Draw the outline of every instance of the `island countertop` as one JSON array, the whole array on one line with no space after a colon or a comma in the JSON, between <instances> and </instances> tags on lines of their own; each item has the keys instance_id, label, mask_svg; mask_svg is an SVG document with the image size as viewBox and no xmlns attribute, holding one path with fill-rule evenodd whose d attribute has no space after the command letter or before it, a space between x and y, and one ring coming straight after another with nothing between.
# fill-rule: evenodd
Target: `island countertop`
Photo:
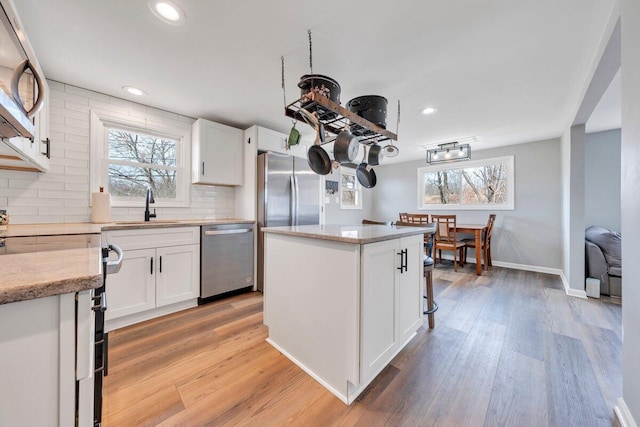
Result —
<instances>
[{"instance_id":1,"label":"island countertop","mask_svg":"<svg viewBox=\"0 0 640 427\"><path fill-rule=\"evenodd\" d=\"M261 229L266 233L282 234L287 235L357 244L365 244L394 239L419 234L434 234L436 229L435 225L422 227L406 226L368 225L343 225L327 224L325 225L309 225L277 227L268 227Z\"/></svg>"},{"instance_id":2,"label":"island countertop","mask_svg":"<svg viewBox=\"0 0 640 427\"><path fill-rule=\"evenodd\" d=\"M97 288L102 285L102 261L100 248L73 249L3 255L0 259L0 304L9 303Z\"/></svg>"}]
</instances>

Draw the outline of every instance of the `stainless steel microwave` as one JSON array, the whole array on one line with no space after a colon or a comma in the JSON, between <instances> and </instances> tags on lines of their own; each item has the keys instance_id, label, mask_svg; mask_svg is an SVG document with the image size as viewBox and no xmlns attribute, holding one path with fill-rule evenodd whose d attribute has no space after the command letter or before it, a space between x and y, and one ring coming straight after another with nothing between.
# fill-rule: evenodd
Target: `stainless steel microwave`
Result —
<instances>
[{"instance_id":1,"label":"stainless steel microwave","mask_svg":"<svg viewBox=\"0 0 640 427\"><path fill-rule=\"evenodd\" d=\"M35 138L35 122L34 118L44 103L46 86L43 82L30 47L25 45L26 40L15 13L11 8L11 1L0 1L0 137L5 138L19 137Z\"/></svg>"}]
</instances>

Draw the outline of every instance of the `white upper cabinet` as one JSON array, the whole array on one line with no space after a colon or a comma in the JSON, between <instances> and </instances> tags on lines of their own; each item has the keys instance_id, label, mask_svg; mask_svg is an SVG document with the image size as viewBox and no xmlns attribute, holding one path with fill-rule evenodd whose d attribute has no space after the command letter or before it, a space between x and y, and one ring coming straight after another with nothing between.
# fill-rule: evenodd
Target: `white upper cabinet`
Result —
<instances>
[{"instance_id":1,"label":"white upper cabinet","mask_svg":"<svg viewBox=\"0 0 640 427\"><path fill-rule=\"evenodd\" d=\"M244 180L243 131L239 129L202 119L198 119L193 125L192 132L192 183L197 184L222 185L235 186L242 185Z\"/></svg>"},{"instance_id":2,"label":"white upper cabinet","mask_svg":"<svg viewBox=\"0 0 640 427\"><path fill-rule=\"evenodd\" d=\"M306 158L307 154L307 145L305 145L301 142L297 145L288 147L287 143L288 135L265 128L261 127L257 127L257 146L258 150L265 151L275 152L292 155L298 157ZM299 123L298 127L302 126Z\"/></svg>"},{"instance_id":3,"label":"white upper cabinet","mask_svg":"<svg viewBox=\"0 0 640 427\"><path fill-rule=\"evenodd\" d=\"M0 52L0 110L2 117L0 121L0 169L46 172L49 168L48 111L48 85L32 49L11 1L0 0L0 39L2 47Z\"/></svg>"}]
</instances>

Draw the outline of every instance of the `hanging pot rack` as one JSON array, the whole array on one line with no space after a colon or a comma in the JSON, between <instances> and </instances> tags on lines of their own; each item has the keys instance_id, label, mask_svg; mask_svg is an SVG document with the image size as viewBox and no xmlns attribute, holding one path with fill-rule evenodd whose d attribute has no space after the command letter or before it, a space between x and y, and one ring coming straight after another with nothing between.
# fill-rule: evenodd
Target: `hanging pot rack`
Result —
<instances>
[{"instance_id":1,"label":"hanging pot rack","mask_svg":"<svg viewBox=\"0 0 640 427\"><path fill-rule=\"evenodd\" d=\"M304 104L307 110L319 112L318 119L324 126L325 130L330 133L337 136L346 127L350 127L352 133L357 133L362 144L369 145L390 140L397 141L397 134L379 126L367 120L353 112L332 101L327 97L315 92L309 92L297 100L289 104L285 108L285 115L291 118L305 122L303 116L300 112L301 106ZM328 138L325 143L332 142L336 137ZM322 108L313 108L318 106Z\"/></svg>"},{"instance_id":2,"label":"hanging pot rack","mask_svg":"<svg viewBox=\"0 0 640 427\"><path fill-rule=\"evenodd\" d=\"M282 85L285 107L285 115L297 121L309 124L300 111L302 104L307 111L315 111L317 120L322 124L327 132L335 136L325 139L322 145L333 142L341 131L349 128L352 134L358 135L360 143L366 145L392 140L397 142L397 128L394 133L364 118L317 92L310 91L288 105L286 100L284 66L284 56L282 56ZM312 34L308 29L309 49L309 66L313 75ZM400 120L400 103L398 100L398 109L397 126Z\"/></svg>"}]
</instances>

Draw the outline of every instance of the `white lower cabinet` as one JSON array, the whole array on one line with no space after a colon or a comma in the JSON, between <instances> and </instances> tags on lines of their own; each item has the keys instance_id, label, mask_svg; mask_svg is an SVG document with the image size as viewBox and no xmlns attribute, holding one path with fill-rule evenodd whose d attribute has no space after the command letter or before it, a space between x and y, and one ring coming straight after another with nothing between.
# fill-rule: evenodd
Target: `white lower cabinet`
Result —
<instances>
[{"instance_id":1,"label":"white lower cabinet","mask_svg":"<svg viewBox=\"0 0 640 427\"><path fill-rule=\"evenodd\" d=\"M109 231L105 233L108 242L118 244L123 250L123 262L119 273L109 276L107 282L108 308L106 312L106 327L107 331L196 305L199 294L199 278L200 236L199 227L178 227L170 228L123 230Z\"/></svg>"},{"instance_id":2,"label":"white lower cabinet","mask_svg":"<svg viewBox=\"0 0 640 427\"><path fill-rule=\"evenodd\" d=\"M93 357L94 335L91 290L77 292L0 305L0 358L0 426L76 426L76 416L80 420L86 419L85 414L90 414L89 420L93 420L93 389L76 388L77 382L93 383Z\"/></svg>"},{"instance_id":3,"label":"white lower cabinet","mask_svg":"<svg viewBox=\"0 0 640 427\"><path fill-rule=\"evenodd\" d=\"M393 356L411 337L422 322L421 297L421 278L423 274L422 253L422 235L363 245L362 254L361 317L361 377L364 382L382 370Z\"/></svg>"}]
</instances>

